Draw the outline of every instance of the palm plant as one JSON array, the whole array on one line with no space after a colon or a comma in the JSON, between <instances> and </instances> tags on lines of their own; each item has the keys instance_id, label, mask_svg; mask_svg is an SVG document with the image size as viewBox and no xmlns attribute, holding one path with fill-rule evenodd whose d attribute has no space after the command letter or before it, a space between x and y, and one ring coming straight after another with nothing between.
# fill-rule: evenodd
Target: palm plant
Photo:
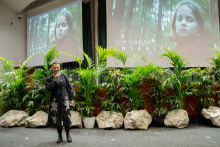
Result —
<instances>
[{"instance_id":1,"label":"palm plant","mask_svg":"<svg viewBox=\"0 0 220 147\"><path fill-rule=\"evenodd\" d=\"M125 66L127 60L128 54L125 50L125 53L122 49L118 48L115 47L115 48L110 47L109 51L110 57L114 58L120 62L117 62L116 60L116 64L119 64L117 63L122 62L123 65Z\"/></svg>"},{"instance_id":2,"label":"palm plant","mask_svg":"<svg viewBox=\"0 0 220 147\"><path fill-rule=\"evenodd\" d=\"M168 103L168 98L167 100L166 94L168 94L168 86L166 82L166 77L164 75L166 74L167 70L164 70L162 67L158 67L152 74L151 78L152 82L152 91L151 89L152 95L151 93L152 104L154 107L153 116L156 118L164 117L168 111L168 110L165 106L166 103Z\"/></svg>"},{"instance_id":3,"label":"palm plant","mask_svg":"<svg viewBox=\"0 0 220 147\"><path fill-rule=\"evenodd\" d=\"M125 93L123 96L126 96L124 97L128 98L128 102L126 102L127 110L126 108L125 113L131 110L138 110L146 105L145 103L144 96L147 92L145 92L143 88L139 86L142 79L143 75L146 75L148 70L147 70L146 66L138 66L134 71L132 74L128 74L122 75L124 79L124 84L126 85L122 87L122 90L126 92Z\"/></svg>"},{"instance_id":4,"label":"palm plant","mask_svg":"<svg viewBox=\"0 0 220 147\"><path fill-rule=\"evenodd\" d=\"M29 90L23 98L23 102L27 103L26 104L26 107L25 111L31 115L35 113L37 111L47 111L48 107L47 103L46 102L45 95L45 91L47 90L45 86L39 85L35 85L34 87L36 88ZM38 88L36 87L38 86Z\"/></svg>"},{"instance_id":5,"label":"palm plant","mask_svg":"<svg viewBox=\"0 0 220 147\"><path fill-rule=\"evenodd\" d=\"M45 85L46 78L50 76L51 74L52 76L52 71L51 64L53 60L59 56L58 51L59 50L55 48L58 46L54 46L53 48L49 49L50 50L46 53L44 54L43 52L42 54L44 58L44 65L43 63L42 67L36 69L34 74L33 75L35 82L37 82L38 85L43 84L41 85Z\"/></svg>"},{"instance_id":6,"label":"palm plant","mask_svg":"<svg viewBox=\"0 0 220 147\"><path fill-rule=\"evenodd\" d=\"M68 78L71 83L74 82L74 75L76 74L75 70L64 69L60 71L61 74L65 74Z\"/></svg>"},{"instance_id":7,"label":"palm plant","mask_svg":"<svg viewBox=\"0 0 220 147\"><path fill-rule=\"evenodd\" d=\"M213 67L214 70L213 71L215 75L215 78L219 80L220 78L220 48L219 50L218 46L215 45L214 48L208 49L213 52L214 52L216 57L211 56L209 59L208 57L206 61L209 60L211 60L211 64L214 68Z\"/></svg>"},{"instance_id":8,"label":"palm plant","mask_svg":"<svg viewBox=\"0 0 220 147\"><path fill-rule=\"evenodd\" d=\"M170 49L164 48L166 52L162 54L161 53L161 57L165 57L174 68L174 70L172 71L170 70L167 72L168 78L166 79L168 84L172 91L172 95L169 100L169 101L171 105L171 109L183 109L184 107L184 102L187 95L192 95L195 91L196 90L190 88L196 83L194 83L192 81L186 84L185 82L187 77L191 75L191 69L187 70L184 70L184 67L189 64L189 62L186 57L185 59L182 54L178 51L174 49Z\"/></svg>"},{"instance_id":9,"label":"palm plant","mask_svg":"<svg viewBox=\"0 0 220 147\"><path fill-rule=\"evenodd\" d=\"M6 73L11 72L14 70L13 65L13 61L9 61L2 57L0 57L0 61L1 59L3 61L0 73L0 79L4 79L3 80L5 79L4 76Z\"/></svg>"},{"instance_id":10,"label":"palm plant","mask_svg":"<svg viewBox=\"0 0 220 147\"><path fill-rule=\"evenodd\" d=\"M107 98L102 100L101 105L103 108L104 106L104 110L112 112L116 112L121 113L122 103L121 105L120 100L122 96L122 91L120 87L121 78L121 74L120 70L112 69L114 70L109 70L109 74L106 76L105 80L107 84L105 91L107 91Z\"/></svg>"},{"instance_id":11,"label":"palm plant","mask_svg":"<svg viewBox=\"0 0 220 147\"><path fill-rule=\"evenodd\" d=\"M1 84L1 89L3 89L2 97L1 106L7 108L4 110L16 109L21 110L22 108L23 103L22 99L27 91L28 91L28 87L30 78L27 74L27 72L33 67L25 68L25 66L29 60L30 61L34 56L34 55L30 57L22 64L20 62L20 68L18 69L14 69L12 65L12 62L6 61L7 60L1 57L0 59L1 59L4 63L2 67L3 69L3 76Z\"/></svg>"},{"instance_id":12,"label":"palm plant","mask_svg":"<svg viewBox=\"0 0 220 147\"><path fill-rule=\"evenodd\" d=\"M44 63L42 67L35 69L35 71L33 75L31 76L33 77L35 82L34 87L34 89L30 90L27 94L23 99L24 102L26 102L26 109L28 112L32 112L35 110L32 109L36 108L35 111L40 110L40 109L45 111L48 112L49 107L50 95L50 91L47 90L45 86L46 78L53 74L52 73L51 63L55 58L59 56L58 51L56 48L56 46L52 47L54 48L49 49L49 50L47 53L43 54L44 58ZM36 100L37 101L39 100L39 107L38 105L34 106L33 102Z\"/></svg>"},{"instance_id":13,"label":"palm plant","mask_svg":"<svg viewBox=\"0 0 220 147\"><path fill-rule=\"evenodd\" d=\"M83 69L81 68L82 62L79 58L72 54L67 52L64 54L67 54L75 58L76 60L79 64L79 69L78 67L75 71L78 73L79 77L78 85L79 87L77 90L78 103L79 105L77 106L79 111L80 111L81 116L84 117L82 116L92 117L93 113L93 111L95 108L94 104L97 99L96 90L100 87L96 84L96 80L98 76L99 76L107 70L106 66L102 64L98 65L97 69L96 67L95 67L93 62L89 56L82 51L85 58L88 64L86 69Z\"/></svg>"},{"instance_id":14,"label":"palm plant","mask_svg":"<svg viewBox=\"0 0 220 147\"><path fill-rule=\"evenodd\" d=\"M218 91L216 91L212 88L216 87L216 89L219 85L215 82L214 81L214 76L211 75L212 71L214 70L213 67L207 67L203 70L202 71L199 67L193 70L195 71L193 72L196 82L196 89L195 87L196 92L197 93L195 93L198 97L197 101L200 107L201 111L202 111L203 108L209 108L209 106L213 106L215 102L213 98L209 97L218 93Z\"/></svg>"},{"instance_id":15,"label":"palm plant","mask_svg":"<svg viewBox=\"0 0 220 147\"><path fill-rule=\"evenodd\" d=\"M111 51L111 50L107 48L105 49L104 49L100 46L96 46L97 51L98 55L97 53L98 57L98 65L105 64L106 64L106 61L109 57L110 59Z\"/></svg>"}]
</instances>

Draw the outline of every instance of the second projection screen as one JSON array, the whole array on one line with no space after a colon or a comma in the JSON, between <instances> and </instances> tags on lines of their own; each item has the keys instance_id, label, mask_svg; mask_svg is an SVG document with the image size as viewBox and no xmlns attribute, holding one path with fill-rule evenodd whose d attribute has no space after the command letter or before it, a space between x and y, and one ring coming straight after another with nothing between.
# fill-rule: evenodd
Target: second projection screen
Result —
<instances>
[{"instance_id":1,"label":"second projection screen","mask_svg":"<svg viewBox=\"0 0 220 147\"><path fill-rule=\"evenodd\" d=\"M170 48L174 48L182 52L183 56L189 59L191 67L206 66L210 63L205 60L212 55L214 54L206 49L205 47L212 48L214 44L219 44L219 31L218 0L192 0L188 1L172 0L106 0L107 9L107 43L108 47L113 46L119 47L123 50L126 51L131 55L137 52L139 52L148 59L148 62L153 62L156 64L169 67L170 65L158 56L165 51L162 47ZM126 67L135 66L127 62ZM114 66L114 64L111 59L107 61Z\"/></svg>"}]
</instances>

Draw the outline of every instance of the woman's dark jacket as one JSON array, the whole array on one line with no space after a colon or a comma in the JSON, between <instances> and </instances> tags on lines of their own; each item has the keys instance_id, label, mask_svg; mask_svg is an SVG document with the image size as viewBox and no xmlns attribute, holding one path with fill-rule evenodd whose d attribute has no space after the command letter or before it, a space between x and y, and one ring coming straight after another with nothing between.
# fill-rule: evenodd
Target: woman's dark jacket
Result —
<instances>
[{"instance_id":1,"label":"woman's dark jacket","mask_svg":"<svg viewBox=\"0 0 220 147\"><path fill-rule=\"evenodd\" d=\"M73 93L73 89L69 80L64 74L61 74L56 82L55 80L54 82L55 77L52 75L46 79L46 88L51 92L49 110L47 126L52 126L61 127L61 121L63 121L63 126L70 126L71 124L71 117L69 105L70 101L72 101Z\"/></svg>"}]
</instances>

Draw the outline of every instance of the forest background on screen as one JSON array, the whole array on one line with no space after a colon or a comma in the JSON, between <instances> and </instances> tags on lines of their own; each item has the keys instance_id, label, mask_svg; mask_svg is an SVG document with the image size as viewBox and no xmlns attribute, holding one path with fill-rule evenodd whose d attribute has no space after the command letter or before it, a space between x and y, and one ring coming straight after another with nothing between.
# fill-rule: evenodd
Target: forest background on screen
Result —
<instances>
[{"instance_id":1,"label":"forest background on screen","mask_svg":"<svg viewBox=\"0 0 220 147\"><path fill-rule=\"evenodd\" d=\"M76 34L74 34L74 37L78 40L80 40L78 46L78 50L82 49L82 3L78 3L59 9L52 10L48 12L31 18L27 20L27 57L29 57L34 54L39 53L45 53L49 50L48 49L56 45L52 42L54 34L54 28L55 22L59 13L66 10L70 12L72 14L73 18L73 22L75 23L76 29ZM40 63L34 59L31 61L29 65L40 65Z\"/></svg>"}]
</instances>

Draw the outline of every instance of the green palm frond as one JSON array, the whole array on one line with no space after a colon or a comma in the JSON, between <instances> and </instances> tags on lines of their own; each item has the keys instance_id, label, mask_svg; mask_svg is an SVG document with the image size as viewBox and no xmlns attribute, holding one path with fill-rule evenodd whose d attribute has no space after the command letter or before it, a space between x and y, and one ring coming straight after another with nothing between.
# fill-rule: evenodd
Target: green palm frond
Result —
<instances>
[{"instance_id":1,"label":"green palm frond","mask_svg":"<svg viewBox=\"0 0 220 147\"><path fill-rule=\"evenodd\" d=\"M110 56L116 59L117 60L122 62L125 67L125 65L127 60L128 54L125 50L125 52L121 49L118 47L117 49L115 46L115 49L111 47L109 50L110 50Z\"/></svg>"},{"instance_id":2,"label":"green palm frond","mask_svg":"<svg viewBox=\"0 0 220 147\"><path fill-rule=\"evenodd\" d=\"M58 45L54 46L53 48L49 49L50 50L46 53L44 54L43 52L42 54L44 57L44 68L47 70L49 70L49 67L52 61L60 55L58 54L59 52L57 48L56 49L57 46Z\"/></svg>"},{"instance_id":3,"label":"green palm frond","mask_svg":"<svg viewBox=\"0 0 220 147\"><path fill-rule=\"evenodd\" d=\"M13 61L9 61L2 57L0 57L0 60L4 61L3 62L1 69L1 72L2 74L13 71L14 67L13 69Z\"/></svg>"},{"instance_id":4,"label":"green palm frond","mask_svg":"<svg viewBox=\"0 0 220 147\"><path fill-rule=\"evenodd\" d=\"M209 60L211 60L211 65L214 65L218 70L220 67L220 51L219 47L215 45L214 48L208 48L209 51L210 49L210 51L215 53L215 57L212 56L206 59L206 61Z\"/></svg>"},{"instance_id":5,"label":"green palm frond","mask_svg":"<svg viewBox=\"0 0 220 147\"><path fill-rule=\"evenodd\" d=\"M109 57L110 59L110 50L108 48L104 49L100 46L96 46L96 47L98 54L98 65L102 64L103 62L106 63L106 61Z\"/></svg>"},{"instance_id":6,"label":"green palm frond","mask_svg":"<svg viewBox=\"0 0 220 147\"><path fill-rule=\"evenodd\" d=\"M20 63L20 69L22 69L23 70L27 63L31 60L32 60L32 58L37 54L35 54L31 56L27 59L26 58L26 62L25 60L22 65Z\"/></svg>"},{"instance_id":7,"label":"green palm frond","mask_svg":"<svg viewBox=\"0 0 220 147\"><path fill-rule=\"evenodd\" d=\"M78 63L79 65L80 70L81 69L82 61L81 59L74 55L68 52L60 52L66 55L69 55L70 57L74 57Z\"/></svg>"},{"instance_id":8,"label":"green palm frond","mask_svg":"<svg viewBox=\"0 0 220 147\"><path fill-rule=\"evenodd\" d=\"M93 68L94 65L92 60L82 49L83 54L86 59L88 64L88 68L90 69Z\"/></svg>"},{"instance_id":9,"label":"green palm frond","mask_svg":"<svg viewBox=\"0 0 220 147\"><path fill-rule=\"evenodd\" d=\"M161 54L160 56L163 58L165 57L165 59L169 61L170 64L174 66L174 68L181 68L186 66L190 64L189 63L188 59L183 57L182 53L179 53L179 51L174 49L174 48L169 49L164 47L164 48L166 52Z\"/></svg>"}]
</instances>

